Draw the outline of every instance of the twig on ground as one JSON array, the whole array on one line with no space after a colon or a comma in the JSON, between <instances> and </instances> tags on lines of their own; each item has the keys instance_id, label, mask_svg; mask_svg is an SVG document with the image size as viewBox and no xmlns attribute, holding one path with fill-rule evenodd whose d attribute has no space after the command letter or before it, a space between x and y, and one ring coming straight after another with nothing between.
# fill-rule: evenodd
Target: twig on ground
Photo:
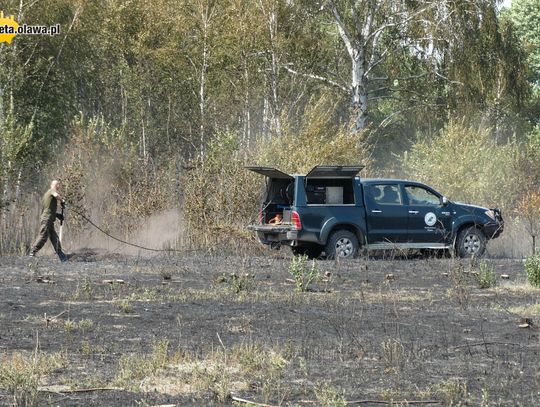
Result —
<instances>
[{"instance_id":1,"label":"twig on ground","mask_svg":"<svg viewBox=\"0 0 540 407\"><path fill-rule=\"evenodd\" d=\"M100 391L119 391L123 390L122 388L112 387L98 387L98 388L76 389L57 390L53 390L46 388L39 388L38 391L58 394L75 393L82 393Z\"/></svg>"},{"instance_id":2,"label":"twig on ground","mask_svg":"<svg viewBox=\"0 0 540 407\"><path fill-rule=\"evenodd\" d=\"M49 324L49 323L54 321L63 315L70 312L68 311L70 310L65 310L60 313L56 315L51 317L47 317L47 313L44 314L45 321L47 328Z\"/></svg>"},{"instance_id":3,"label":"twig on ground","mask_svg":"<svg viewBox=\"0 0 540 407\"><path fill-rule=\"evenodd\" d=\"M347 405L364 404L370 404L393 405L405 405L426 404L441 404L441 401L431 400L400 400L402 401L396 400L391 401L377 400L371 400L367 399L365 400L356 400L346 401L343 403ZM310 400L300 400L299 403L311 404L315 404L319 403L318 401Z\"/></svg>"},{"instance_id":4,"label":"twig on ground","mask_svg":"<svg viewBox=\"0 0 540 407\"><path fill-rule=\"evenodd\" d=\"M479 346L492 345L504 345L521 346L521 345L517 343L499 342L478 342L476 343L470 343L451 347L450 349L457 349L471 347Z\"/></svg>"},{"instance_id":5,"label":"twig on ground","mask_svg":"<svg viewBox=\"0 0 540 407\"><path fill-rule=\"evenodd\" d=\"M249 400L245 399L235 396L231 396L231 399L234 401L240 402L246 404L258 406L263 407L279 407L277 406L267 404L254 402Z\"/></svg>"}]
</instances>

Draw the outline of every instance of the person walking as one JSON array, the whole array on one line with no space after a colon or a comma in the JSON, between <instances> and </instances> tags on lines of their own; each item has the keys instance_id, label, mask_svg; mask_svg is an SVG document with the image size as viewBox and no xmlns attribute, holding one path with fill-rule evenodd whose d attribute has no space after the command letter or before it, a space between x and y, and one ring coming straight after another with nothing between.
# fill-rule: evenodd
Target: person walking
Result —
<instances>
[{"instance_id":1,"label":"person walking","mask_svg":"<svg viewBox=\"0 0 540 407\"><path fill-rule=\"evenodd\" d=\"M60 203L61 207L65 209L65 203L60 194L62 186L61 181L57 180L53 180L50 185L50 189L43 195L42 202L42 211L40 219L40 227L39 234L34 243L29 254L30 257L35 256L38 251L42 248L49 238L61 262L67 261L67 257L62 250L60 241L54 227L54 223L57 218L62 222L63 220L63 215L57 212L58 203Z\"/></svg>"}]
</instances>

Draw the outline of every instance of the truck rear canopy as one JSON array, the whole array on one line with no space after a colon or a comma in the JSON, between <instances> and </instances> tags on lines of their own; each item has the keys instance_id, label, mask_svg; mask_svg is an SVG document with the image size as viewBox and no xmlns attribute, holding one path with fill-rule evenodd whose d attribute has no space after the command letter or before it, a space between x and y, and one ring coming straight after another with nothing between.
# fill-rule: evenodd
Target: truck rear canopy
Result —
<instances>
[{"instance_id":1,"label":"truck rear canopy","mask_svg":"<svg viewBox=\"0 0 540 407\"><path fill-rule=\"evenodd\" d=\"M306 179L311 178L353 178L365 167L361 165L349 166L340 166L336 165L330 166L325 165L323 166L316 166L312 169L306 175Z\"/></svg>"},{"instance_id":2,"label":"truck rear canopy","mask_svg":"<svg viewBox=\"0 0 540 407\"><path fill-rule=\"evenodd\" d=\"M279 170L272 167L249 166L246 166L245 168L252 171L270 178L279 179L285 179L294 180L294 177Z\"/></svg>"}]
</instances>

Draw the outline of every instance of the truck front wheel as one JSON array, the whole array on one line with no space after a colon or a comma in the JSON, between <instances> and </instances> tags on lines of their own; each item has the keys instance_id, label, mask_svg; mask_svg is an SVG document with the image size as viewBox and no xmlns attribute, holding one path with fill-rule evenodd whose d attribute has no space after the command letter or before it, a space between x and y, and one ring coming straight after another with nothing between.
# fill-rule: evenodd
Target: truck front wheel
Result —
<instances>
[{"instance_id":1,"label":"truck front wheel","mask_svg":"<svg viewBox=\"0 0 540 407\"><path fill-rule=\"evenodd\" d=\"M347 230L338 230L330 235L330 237L325 248L326 255L328 259L347 259L354 258L358 252L359 246L358 240L354 233Z\"/></svg>"},{"instance_id":2,"label":"truck front wheel","mask_svg":"<svg viewBox=\"0 0 540 407\"><path fill-rule=\"evenodd\" d=\"M458 236L456 244L456 251L458 256L462 258L479 257L483 255L486 249L486 238L483 232L479 229L473 226L461 231Z\"/></svg>"}]
</instances>

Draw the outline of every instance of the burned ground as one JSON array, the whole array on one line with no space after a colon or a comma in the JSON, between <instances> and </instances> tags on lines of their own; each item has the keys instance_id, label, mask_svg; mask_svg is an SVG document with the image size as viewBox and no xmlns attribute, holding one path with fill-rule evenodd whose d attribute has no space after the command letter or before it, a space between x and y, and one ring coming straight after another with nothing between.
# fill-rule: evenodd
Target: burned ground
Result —
<instances>
[{"instance_id":1,"label":"burned ground","mask_svg":"<svg viewBox=\"0 0 540 407\"><path fill-rule=\"evenodd\" d=\"M306 292L299 292L290 271L291 259L284 252L256 257L195 254L148 258L129 257L88 250L76 252L66 264L45 256L36 259L0 258L0 405L27 404L60 406L228 405L235 402L231 396L271 405L344 405L349 400L361 405L379 405L384 401L398 405L535 405L540 396L539 341L535 323L540 313L538 291L527 286L521 261L489 260L477 264L453 259L360 259L344 262L318 261L301 265L306 273L313 267L320 277Z\"/></svg>"}]
</instances>

